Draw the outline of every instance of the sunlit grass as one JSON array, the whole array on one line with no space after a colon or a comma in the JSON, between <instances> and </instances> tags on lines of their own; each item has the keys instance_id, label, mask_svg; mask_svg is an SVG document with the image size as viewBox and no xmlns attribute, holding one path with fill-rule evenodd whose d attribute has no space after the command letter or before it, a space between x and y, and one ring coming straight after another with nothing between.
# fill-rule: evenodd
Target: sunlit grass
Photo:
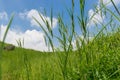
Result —
<instances>
[{"instance_id":1,"label":"sunlit grass","mask_svg":"<svg viewBox=\"0 0 120 80\"><path fill-rule=\"evenodd\" d=\"M8 24L5 32L4 35L3 39L0 45L0 80L2 79L2 75L1 77L2 73L2 69L1 67L2 61L2 57L4 45L5 39L7 35L7 33L10 27L13 20L14 15L13 14ZM0 35L0 37L1 37L1 36Z\"/></svg>"},{"instance_id":2,"label":"sunlit grass","mask_svg":"<svg viewBox=\"0 0 120 80\"><path fill-rule=\"evenodd\" d=\"M24 38L23 41L19 40L17 42L19 47L16 47L14 51L9 51L3 50L3 44L2 42L1 55L2 55L0 59L1 59L1 79L4 80L56 80L114 80L112 79L119 80L120 78L120 36L120 28L114 29L115 25L111 25L113 20L112 21L113 18L109 18L110 20L105 23L101 23L101 21L99 26L101 27L101 28L98 33L94 36L92 40L89 40L89 32L87 29L87 24L89 21L87 17L86 15L85 17L85 1L88 1L86 0L79 0L80 15L76 16L74 14L74 7L75 5L74 0L71 0L72 5L70 9L68 8L66 9L70 18L70 26L67 25L64 21L61 14L58 15L58 30L59 36L56 36L52 33L54 33L52 29L53 23L53 12L52 8L50 14L51 20L50 24L49 21L40 14L39 13L39 17L43 20L46 26L45 28L37 19L33 17L35 21L39 24L40 27L43 31L45 35L45 41L51 50L52 48L51 52L42 52L31 50L24 49ZM107 14L114 17L115 21L116 19L119 23L120 22L120 18L116 14L106 7L103 3L99 10L103 10L104 9ZM83 38L80 37L77 33L75 29L75 23L76 25L75 19L79 20L78 21L79 27L80 27L82 32ZM59 45L58 49L56 49L54 43L53 38L57 38L56 39L60 45ZM13 17L12 17L6 31L3 41L4 42L6 36L9 28L12 21ZM74 51L72 43L74 39L75 41L76 39L76 48ZM107 29L109 26L112 30L111 34ZM118 9L114 3L115 2L112 2L117 11L118 14ZM93 16L92 18L89 20L92 20ZM46 11L45 14L46 16Z\"/></svg>"}]
</instances>

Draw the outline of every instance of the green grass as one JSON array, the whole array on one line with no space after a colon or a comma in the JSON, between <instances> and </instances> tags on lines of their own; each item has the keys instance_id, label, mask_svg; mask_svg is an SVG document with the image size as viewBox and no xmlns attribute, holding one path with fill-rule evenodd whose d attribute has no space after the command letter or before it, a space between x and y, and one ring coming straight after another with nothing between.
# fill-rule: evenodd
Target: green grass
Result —
<instances>
[{"instance_id":1,"label":"green grass","mask_svg":"<svg viewBox=\"0 0 120 80\"><path fill-rule=\"evenodd\" d=\"M3 43L0 43L0 58L1 56L0 65L1 65L0 72L0 79L5 80L119 80L120 78L120 36L120 30L119 26L120 18L118 17L119 11L119 10L112 0L113 5L117 14L116 14L108 8L101 2L100 8L101 9L96 11L90 20L94 17L95 14L101 10L103 12L102 15L105 15L108 21L106 21L102 23L100 21L99 27L101 27L101 29L94 35L93 40L89 39L90 35L94 34L89 31L87 27L87 24L89 21L87 16L85 16L85 1L87 0L79 0L79 2L80 14L76 16L74 12L74 4L75 6L74 0L71 0L72 5L70 9L66 8L67 9L70 20L69 26L64 21L61 14L58 15L58 30L59 36L56 36L53 31L51 27L53 26L53 12L52 8L50 14L51 22L49 23L47 19L39 14L39 17L42 19L46 26L46 29L36 18L32 18L38 23L40 27L43 31L45 35L45 41L47 45L51 48L53 52L41 52L22 48L24 47L24 38L23 41L19 40L17 42L19 47L16 47L15 50L11 51L7 51L3 50L4 44L5 39L10 26L12 22L13 17L11 18L6 31L3 39ZM79 26L81 33L82 31L83 38L81 38L79 34L76 32L75 27L76 29L75 23L76 25L75 18L78 22ZM61 46L57 49L55 48L53 39L56 39L60 45ZM76 40L76 50L73 50L72 40ZM98 27L97 23L95 27ZM109 28L110 30L112 32L109 32ZM43 15L46 15L46 11L45 14ZM60 50L62 49L63 51Z\"/></svg>"},{"instance_id":2,"label":"green grass","mask_svg":"<svg viewBox=\"0 0 120 80\"><path fill-rule=\"evenodd\" d=\"M81 56L79 52L79 51L70 52L68 57L68 61L66 65L66 69L67 73L66 74L67 80L97 80L102 79L102 80L106 79L110 79L111 80L116 79L114 80L120 79L120 53L120 32L118 31L114 33L113 33L110 35L109 36L103 35L95 40L95 41L88 44L80 51L82 53ZM60 65L63 66L64 62L64 52L59 52L53 53L45 52L47 53L31 50L27 49L19 48L16 47L14 51L3 51L2 64L2 80L44 80L62 80L64 79ZM61 62L62 64L58 64ZM59 58L58 56L59 53ZM85 57L87 56L88 58Z\"/></svg>"}]
</instances>

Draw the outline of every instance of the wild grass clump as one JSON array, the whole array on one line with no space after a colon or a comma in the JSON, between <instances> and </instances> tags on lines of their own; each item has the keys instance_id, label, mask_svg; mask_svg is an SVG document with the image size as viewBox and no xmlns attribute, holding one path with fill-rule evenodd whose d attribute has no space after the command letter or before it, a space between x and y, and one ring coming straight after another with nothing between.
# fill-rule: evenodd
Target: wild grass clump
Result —
<instances>
[{"instance_id":1,"label":"wild grass clump","mask_svg":"<svg viewBox=\"0 0 120 80\"><path fill-rule=\"evenodd\" d=\"M72 4L71 8L66 8L70 19L70 23L65 23L63 19L61 14L58 15L58 30L59 36L54 35L53 33L54 33L52 29L53 23L53 10L51 9L51 20L50 24L49 21L39 13L39 17L42 19L46 26L44 27L37 19L33 17L35 21L39 24L40 27L43 31L45 35L45 41L51 51L52 52L42 52L31 50L27 50L23 48L24 46L24 39L22 43L20 39L17 42L19 46L13 51L3 51L1 66L2 73L1 74L3 80L17 80L15 79L22 80L114 80L112 79L119 80L120 78L120 48L120 31L119 26L117 22L120 22L120 17L118 16L119 12L119 10L112 0L111 1L114 7L117 14L108 8L102 2L99 11L96 11L93 16L89 19L88 20L88 16L85 15L85 6L86 0L79 0L79 4L80 14L76 16L74 11L75 5L74 0L71 0L71 4ZM94 26L96 27L101 27L98 32L94 35L92 39L90 39L91 35L87 25L89 22L100 10L102 14L102 15L107 16L108 20L102 23L103 22L98 21L99 25ZM76 30L76 20L78 21L79 27L83 37L80 36ZM59 46L56 50L54 43L54 39L58 40ZM75 44L75 49L72 42L75 41L74 46ZM108 27L109 27L112 32L109 32ZM6 38L7 31L6 29L6 33L5 36ZM113 28L117 26L117 29ZM46 13L45 11L45 15L47 15ZM116 25L112 24L115 23ZM70 26L67 25L70 24Z\"/></svg>"}]
</instances>

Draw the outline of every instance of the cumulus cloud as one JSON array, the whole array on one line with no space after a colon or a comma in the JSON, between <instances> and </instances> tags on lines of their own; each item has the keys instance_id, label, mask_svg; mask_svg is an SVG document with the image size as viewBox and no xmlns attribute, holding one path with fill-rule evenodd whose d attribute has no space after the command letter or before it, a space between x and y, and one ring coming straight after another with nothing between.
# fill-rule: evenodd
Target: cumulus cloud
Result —
<instances>
[{"instance_id":1,"label":"cumulus cloud","mask_svg":"<svg viewBox=\"0 0 120 80\"><path fill-rule=\"evenodd\" d=\"M42 32L35 30L26 30L23 34L23 32L12 31L14 30L9 29L5 42L8 43L13 44L17 46L19 45L17 44L16 40L23 39L24 37L24 48L26 48L42 51L48 51L48 47L45 45L44 38L44 34ZM0 31L0 40L4 39L3 38L3 34L4 35L6 29L6 25L1 25L0 28L1 28Z\"/></svg>"},{"instance_id":2,"label":"cumulus cloud","mask_svg":"<svg viewBox=\"0 0 120 80\"><path fill-rule=\"evenodd\" d=\"M101 13L103 13L100 9L100 7L99 7L101 3L102 3L108 7L109 7L113 6L111 2L111 0L99 0L97 6L96 10L90 9L88 12L88 16L89 20L87 26L94 26L96 24L103 23L103 22L105 18L105 16ZM120 4L120 0L113 0L116 5Z\"/></svg>"},{"instance_id":3,"label":"cumulus cloud","mask_svg":"<svg viewBox=\"0 0 120 80\"><path fill-rule=\"evenodd\" d=\"M21 19L25 19L27 16L27 12L26 11L23 13L21 12L18 14Z\"/></svg>"},{"instance_id":4,"label":"cumulus cloud","mask_svg":"<svg viewBox=\"0 0 120 80\"><path fill-rule=\"evenodd\" d=\"M102 23L105 17L102 13L102 10L101 12L99 5L95 11L92 9L89 10L88 14L89 18L89 22L88 22L87 26L92 26L93 25Z\"/></svg>"},{"instance_id":5,"label":"cumulus cloud","mask_svg":"<svg viewBox=\"0 0 120 80\"><path fill-rule=\"evenodd\" d=\"M77 44L78 46L77 40L79 42L79 46L82 46L82 40L84 40L84 41L87 45L88 38L90 42L91 41L95 38L93 37L89 37L86 39L84 39L84 36L80 35L79 38L72 41L73 50L76 50L77 48Z\"/></svg>"},{"instance_id":6,"label":"cumulus cloud","mask_svg":"<svg viewBox=\"0 0 120 80\"><path fill-rule=\"evenodd\" d=\"M40 18L39 13L36 9L31 9L30 11L26 11L22 13L19 13L19 15L22 19L27 18L30 22L32 27L33 26L38 26L39 27L38 23L32 18L34 17L36 19L45 27L45 25L42 19ZM40 14L43 18L48 20L49 23L51 23L50 17L47 17L42 14L41 12ZM57 24L57 19L55 18L53 18L53 28L55 28Z\"/></svg>"},{"instance_id":7,"label":"cumulus cloud","mask_svg":"<svg viewBox=\"0 0 120 80\"><path fill-rule=\"evenodd\" d=\"M0 19L3 20L7 20L8 18L8 16L6 12L0 12Z\"/></svg>"}]
</instances>

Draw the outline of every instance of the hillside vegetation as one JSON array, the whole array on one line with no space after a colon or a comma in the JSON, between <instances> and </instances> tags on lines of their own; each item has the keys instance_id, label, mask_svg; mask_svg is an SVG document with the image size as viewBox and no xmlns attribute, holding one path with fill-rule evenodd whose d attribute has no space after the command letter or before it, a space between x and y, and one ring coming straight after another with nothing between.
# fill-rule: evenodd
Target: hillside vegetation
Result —
<instances>
[{"instance_id":1,"label":"hillside vegetation","mask_svg":"<svg viewBox=\"0 0 120 80\"><path fill-rule=\"evenodd\" d=\"M3 49L4 44L3 43L0 47L0 80L53 80L120 80L120 27L120 14L119 9L115 4L113 0L110 0L113 6L114 10L106 6L108 4L104 4L102 0L101 0L99 5L95 7L95 9L94 14L90 17L86 15L85 4L86 0L79 0L79 7L78 5L79 11L77 16L75 13L75 4L74 0L71 0L71 7L65 9L68 13L68 17L69 23L66 23L63 18L64 14L59 14L57 17L58 22L57 31L58 35L55 34L53 28L52 30L53 24L53 12L51 8L51 10L48 14L50 15L50 24L48 19L47 18L47 12L44 13L45 17L40 14L39 15L45 25L40 24L42 22L37 19L33 17L33 18L38 24L45 35L44 37L46 45L51 49L51 52L41 52L22 48L25 46L23 45L21 41L17 41L19 47L16 47L15 50L8 51ZM12 16L9 22L5 33L3 38L3 42L5 42L6 37L14 16ZM99 15L102 19L105 18L102 22L98 19L96 19L96 15ZM59 43L57 50L55 45L54 40L58 41L58 45ZM93 21L93 27L90 27L89 22L90 22ZM89 38L92 37L92 39ZM78 29L80 30L75 30Z\"/></svg>"},{"instance_id":2,"label":"hillside vegetation","mask_svg":"<svg viewBox=\"0 0 120 80\"><path fill-rule=\"evenodd\" d=\"M101 80L107 79L111 80L115 79L116 80L120 79L120 31L118 31L108 35L103 35L99 36L96 40L91 42L82 48L78 51L70 52L68 57L68 61L66 65L67 66L65 69L67 70L64 70L64 62L65 57L64 52L60 52L48 53L25 49L16 47L15 50L11 51L7 51L5 50L3 51L2 64L2 80L45 80L64 80L63 75L66 75L67 79L70 80L81 80L79 79L86 80L96 80L103 79Z\"/></svg>"}]
</instances>

